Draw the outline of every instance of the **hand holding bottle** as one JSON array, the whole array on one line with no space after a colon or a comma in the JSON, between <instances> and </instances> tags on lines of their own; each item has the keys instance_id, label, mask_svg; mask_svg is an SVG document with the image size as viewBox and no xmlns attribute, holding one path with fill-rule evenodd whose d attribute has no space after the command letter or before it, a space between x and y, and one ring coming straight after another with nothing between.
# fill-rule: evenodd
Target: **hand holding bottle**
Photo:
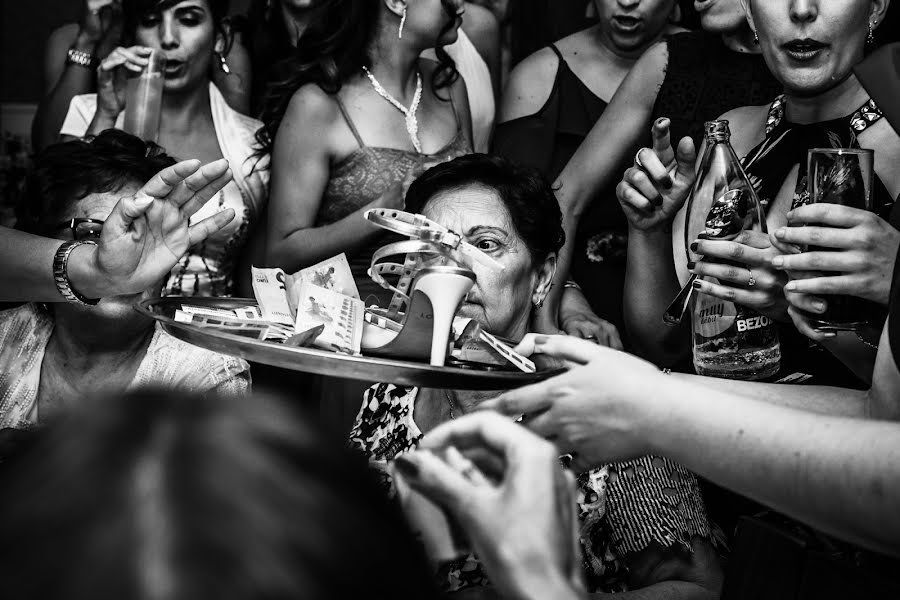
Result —
<instances>
[{"instance_id":1,"label":"hand holding bottle","mask_svg":"<svg viewBox=\"0 0 900 600\"><path fill-rule=\"evenodd\" d=\"M631 227L643 231L667 229L690 194L695 178L696 151L692 140L688 137L682 138L676 151L671 144L668 119L660 118L652 125L653 148L641 148L636 155L634 166L626 170L623 179L616 188L618 198Z\"/></svg>"},{"instance_id":2,"label":"hand holding bottle","mask_svg":"<svg viewBox=\"0 0 900 600\"><path fill-rule=\"evenodd\" d=\"M781 254L780 250L772 245L767 234L753 230L744 230L732 241L697 239L691 245L691 251L704 257L701 261L687 263L688 269L701 277L711 277L715 280L697 278L695 288L700 292L747 307L773 318L787 322L787 302L784 295L784 287L788 280L786 274L773 268L771 262L774 257Z\"/></svg>"}]
</instances>

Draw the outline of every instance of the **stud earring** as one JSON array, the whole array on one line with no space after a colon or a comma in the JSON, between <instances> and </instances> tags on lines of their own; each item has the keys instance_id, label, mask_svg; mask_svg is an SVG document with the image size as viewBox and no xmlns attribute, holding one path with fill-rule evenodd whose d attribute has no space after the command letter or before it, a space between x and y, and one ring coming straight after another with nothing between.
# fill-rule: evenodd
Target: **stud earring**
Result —
<instances>
[{"instance_id":1,"label":"stud earring","mask_svg":"<svg viewBox=\"0 0 900 600\"><path fill-rule=\"evenodd\" d=\"M231 71L227 63L224 55L219 52L215 53L219 60L221 69L226 75L230 75Z\"/></svg>"},{"instance_id":2,"label":"stud earring","mask_svg":"<svg viewBox=\"0 0 900 600\"><path fill-rule=\"evenodd\" d=\"M873 45L875 42L874 33L874 29L875 21L870 21L868 24L868 32L866 41L868 45Z\"/></svg>"},{"instance_id":3,"label":"stud earring","mask_svg":"<svg viewBox=\"0 0 900 600\"><path fill-rule=\"evenodd\" d=\"M399 27L398 34L398 39L402 39L403 30L407 16L407 9L408 8L404 7Z\"/></svg>"}]
</instances>

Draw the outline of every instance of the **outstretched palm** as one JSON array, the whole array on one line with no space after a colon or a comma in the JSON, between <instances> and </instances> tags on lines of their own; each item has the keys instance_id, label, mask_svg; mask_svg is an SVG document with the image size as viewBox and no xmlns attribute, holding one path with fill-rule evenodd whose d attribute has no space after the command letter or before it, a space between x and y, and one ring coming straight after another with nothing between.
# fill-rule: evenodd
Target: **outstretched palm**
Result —
<instances>
[{"instance_id":1,"label":"outstretched palm","mask_svg":"<svg viewBox=\"0 0 900 600\"><path fill-rule=\"evenodd\" d=\"M199 243L231 221L235 215L232 210L220 212L193 225L189 225L189 218L232 179L227 160L223 159L203 166L198 160L184 161L165 169L156 175L132 197L121 199L105 222L96 255L97 271L115 293L129 293L146 288L163 278L192 245Z\"/></svg>"}]
</instances>

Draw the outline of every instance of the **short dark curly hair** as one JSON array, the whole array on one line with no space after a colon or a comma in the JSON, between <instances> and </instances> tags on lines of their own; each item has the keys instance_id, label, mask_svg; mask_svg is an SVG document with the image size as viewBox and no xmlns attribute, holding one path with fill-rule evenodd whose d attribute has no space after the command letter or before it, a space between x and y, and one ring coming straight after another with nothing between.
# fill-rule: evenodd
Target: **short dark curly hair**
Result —
<instances>
[{"instance_id":1,"label":"short dark curly hair","mask_svg":"<svg viewBox=\"0 0 900 600\"><path fill-rule=\"evenodd\" d=\"M35 234L44 235L51 233L48 229L63 219L75 203L92 193L115 192L130 184L142 185L163 169L177 162L155 144L118 130L109 129L94 137L59 143L47 147L36 156L33 167L27 178L25 191L18 208L18 228Z\"/></svg>"},{"instance_id":2,"label":"short dark curly hair","mask_svg":"<svg viewBox=\"0 0 900 600\"><path fill-rule=\"evenodd\" d=\"M483 187L495 192L506 207L516 231L528 248L535 264L540 264L551 254L559 251L565 239L562 223L562 214L550 183L535 169L519 166L504 158L477 153L463 156L431 168L413 182L406 195L406 211L421 213L427 203L438 193L476 186Z\"/></svg>"}]
</instances>

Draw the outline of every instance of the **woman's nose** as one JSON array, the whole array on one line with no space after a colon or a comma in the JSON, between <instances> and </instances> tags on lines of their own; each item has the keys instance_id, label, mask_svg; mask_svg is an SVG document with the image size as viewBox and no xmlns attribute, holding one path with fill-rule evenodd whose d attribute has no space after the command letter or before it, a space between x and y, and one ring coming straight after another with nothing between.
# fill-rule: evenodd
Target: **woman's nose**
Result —
<instances>
[{"instance_id":1,"label":"woman's nose","mask_svg":"<svg viewBox=\"0 0 900 600\"><path fill-rule=\"evenodd\" d=\"M163 19L159 26L159 34L161 47L164 49L170 49L178 47L179 45L178 31L173 19Z\"/></svg>"},{"instance_id":2,"label":"woman's nose","mask_svg":"<svg viewBox=\"0 0 900 600\"><path fill-rule=\"evenodd\" d=\"M792 21L801 23L814 21L817 17L818 13L818 0L792 0L790 7L790 17Z\"/></svg>"}]
</instances>

